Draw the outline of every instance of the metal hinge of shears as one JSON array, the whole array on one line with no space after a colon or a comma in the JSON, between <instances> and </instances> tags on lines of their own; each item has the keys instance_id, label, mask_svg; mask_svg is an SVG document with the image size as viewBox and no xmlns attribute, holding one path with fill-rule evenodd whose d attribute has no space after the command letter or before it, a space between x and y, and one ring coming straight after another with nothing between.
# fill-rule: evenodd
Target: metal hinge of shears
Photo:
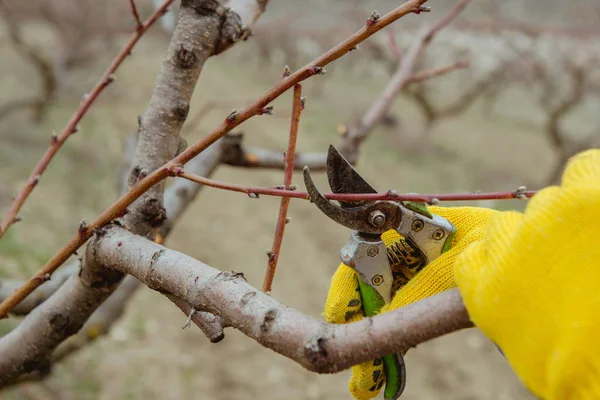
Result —
<instances>
[{"instance_id":1,"label":"metal hinge of shears","mask_svg":"<svg viewBox=\"0 0 600 400\"><path fill-rule=\"evenodd\" d=\"M430 212L425 203L403 202L387 200L346 202L340 201L338 206L323 196L316 187L311 177L309 167L304 167L304 181L311 201L328 217L353 231L348 241L340 252L341 261L356 271L360 277L359 284L363 309L367 316L375 315L380 309L392 300L394 280L391 263L406 261L412 254L404 254L404 250L413 253L412 257L418 259L421 268L439 256L451 246L455 228L449 221ZM352 166L334 147L330 146L327 159L327 176L333 193L377 193L374 189L360 176ZM401 353L383 357L386 380L385 399L397 399L402 393L406 381L404 361ZM393 228L403 238L402 245L397 244L387 247L381 238L381 234Z\"/></svg>"}]
</instances>

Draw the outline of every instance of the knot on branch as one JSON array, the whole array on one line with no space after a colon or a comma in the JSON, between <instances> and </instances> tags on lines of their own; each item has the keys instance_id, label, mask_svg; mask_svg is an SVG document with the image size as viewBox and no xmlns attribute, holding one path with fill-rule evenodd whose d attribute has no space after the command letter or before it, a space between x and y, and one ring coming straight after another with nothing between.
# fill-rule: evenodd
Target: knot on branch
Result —
<instances>
[{"instance_id":1,"label":"knot on branch","mask_svg":"<svg viewBox=\"0 0 600 400\"><path fill-rule=\"evenodd\" d=\"M62 331L67 328L67 327L69 323L69 317L60 313L58 313L53 315L49 318L49 323L53 328L54 331Z\"/></svg>"},{"instance_id":2,"label":"knot on branch","mask_svg":"<svg viewBox=\"0 0 600 400\"><path fill-rule=\"evenodd\" d=\"M323 372L327 369L329 365L328 352L326 348L327 339L324 337L316 337L311 340L307 342L304 348L304 354L306 358L310 364L309 369L315 372Z\"/></svg>"},{"instance_id":3,"label":"knot on branch","mask_svg":"<svg viewBox=\"0 0 600 400\"><path fill-rule=\"evenodd\" d=\"M190 69L194 67L198 61L198 58L194 52L193 48L190 48L184 44L180 44L176 50L174 59L178 66L182 69Z\"/></svg>"},{"instance_id":4,"label":"knot on branch","mask_svg":"<svg viewBox=\"0 0 600 400\"><path fill-rule=\"evenodd\" d=\"M242 27L242 21L239 15L235 12L227 9L221 17L221 22L219 37L214 49L213 54L216 55L221 53L228 49L247 34L248 30Z\"/></svg>"},{"instance_id":5,"label":"knot on branch","mask_svg":"<svg viewBox=\"0 0 600 400\"><path fill-rule=\"evenodd\" d=\"M90 274L89 278L90 278L89 286L94 290L103 291L109 292L113 290L114 286L118 284L122 280L123 276L120 272L108 269L100 269ZM82 280L86 278L83 276Z\"/></svg>"},{"instance_id":6,"label":"knot on branch","mask_svg":"<svg viewBox=\"0 0 600 400\"><path fill-rule=\"evenodd\" d=\"M181 8L190 8L194 10L198 15L203 16L209 16L222 13L222 7L218 0L181 0Z\"/></svg>"},{"instance_id":7,"label":"knot on branch","mask_svg":"<svg viewBox=\"0 0 600 400\"><path fill-rule=\"evenodd\" d=\"M145 222L153 228L159 227L163 224L166 219L166 211L159 200L155 198L148 198L143 200L141 205L139 209L141 216L144 222Z\"/></svg>"},{"instance_id":8,"label":"knot on branch","mask_svg":"<svg viewBox=\"0 0 600 400\"><path fill-rule=\"evenodd\" d=\"M44 377L50 374L51 365L50 361L48 357L41 357L34 356L36 357L25 359L23 362L23 367L22 369L23 373L36 372L40 373L40 377Z\"/></svg>"},{"instance_id":9,"label":"knot on branch","mask_svg":"<svg viewBox=\"0 0 600 400\"><path fill-rule=\"evenodd\" d=\"M261 332L265 333L269 331L274 323L275 320L277 316L277 310L275 309L269 309L265 314L263 318L263 322L261 323L260 328Z\"/></svg>"},{"instance_id":10,"label":"knot on branch","mask_svg":"<svg viewBox=\"0 0 600 400\"><path fill-rule=\"evenodd\" d=\"M185 121L189 112L190 107L188 102L182 101L178 101L173 110L172 114L178 119L182 121Z\"/></svg>"},{"instance_id":11,"label":"knot on branch","mask_svg":"<svg viewBox=\"0 0 600 400\"><path fill-rule=\"evenodd\" d=\"M234 281L241 279L244 281L247 281L243 273L239 272L231 271L223 271L219 273L218 273L215 279L219 279L225 282Z\"/></svg>"}]
</instances>

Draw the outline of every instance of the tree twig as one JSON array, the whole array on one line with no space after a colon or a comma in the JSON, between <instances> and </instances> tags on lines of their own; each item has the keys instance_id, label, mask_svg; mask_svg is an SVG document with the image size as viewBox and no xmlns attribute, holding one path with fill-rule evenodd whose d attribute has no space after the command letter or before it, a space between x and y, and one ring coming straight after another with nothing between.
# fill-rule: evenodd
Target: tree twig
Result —
<instances>
[{"instance_id":1,"label":"tree twig","mask_svg":"<svg viewBox=\"0 0 600 400\"><path fill-rule=\"evenodd\" d=\"M358 124L346 131L343 137L342 143L339 149L342 154L352 163L356 162L358 155L358 147L361 143L386 114L395 99L398 95L411 81L415 75L413 71L424 49L438 32L452 22L469 3L471 0L461 0L444 18L430 28L426 29L419 33L412 47L408 50L407 54L402 57L397 69L382 93L372 104L360 120Z\"/></svg>"},{"instance_id":2,"label":"tree twig","mask_svg":"<svg viewBox=\"0 0 600 400\"><path fill-rule=\"evenodd\" d=\"M285 190L292 190L292 180L294 168L298 131L301 111L304 109L304 98L301 96L302 92L301 84L294 85L292 116L291 120L288 146L285 155L285 166L283 188ZM282 196L280 206L272 248L268 254L268 262L263 283L262 289L265 293L270 294L273 281L277 266L285 229L287 222L287 214L290 198Z\"/></svg>"},{"instance_id":3,"label":"tree twig","mask_svg":"<svg viewBox=\"0 0 600 400\"><path fill-rule=\"evenodd\" d=\"M325 193L322 195L331 200L354 202L364 200L369 201L384 200L425 202L429 204L435 204L442 201L460 201L483 200L516 199L523 199L532 197L538 192L526 190L523 186L512 191L492 192L462 193L418 194L402 194L395 190L379 193L350 194L334 193ZM243 193L247 194L250 198L256 198L260 195L276 196L280 197L295 198L307 200L309 199L308 193L303 191L292 191L284 189L276 188L253 187L226 183L203 177L189 173L180 167L175 166L170 170L172 175L204 185L219 189Z\"/></svg>"},{"instance_id":4,"label":"tree twig","mask_svg":"<svg viewBox=\"0 0 600 400\"><path fill-rule=\"evenodd\" d=\"M133 17L134 17L136 24L136 30L139 31L143 29L143 24L140 18L135 2L135 0L129 0Z\"/></svg>"},{"instance_id":5,"label":"tree twig","mask_svg":"<svg viewBox=\"0 0 600 400\"><path fill-rule=\"evenodd\" d=\"M128 55L130 54L131 50L141 37L156 20L162 15L164 11L174 0L165 0L162 6L155 11L146 21L143 26L143 29L136 31L120 53L113 61L91 92L85 96L78 109L69 121L61 134L57 136L53 136L49 147L46 152L33 171L26 184L17 195L12 203L10 208L3 218L0 224L0 239L14 222L22 206L39 181L40 177L44 172L55 155L70 136L79 130L78 124L103 90L115 79L114 74L117 69ZM4 317L6 313L0 312L0 318Z\"/></svg>"},{"instance_id":6,"label":"tree twig","mask_svg":"<svg viewBox=\"0 0 600 400\"><path fill-rule=\"evenodd\" d=\"M179 307L184 314L189 315L190 322L192 322L201 329L203 333L207 336L212 343L218 343L225 337L223 332L224 324L222 318L219 317L207 312L195 310L189 303L175 295L168 293L163 293L166 297Z\"/></svg>"},{"instance_id":7,"label":"tree twig","mask_svg":"<svg viewBox=\"0 0 600 400\"><path fill-rule=\"evenodd\" d=\"M358 44L398 19L410 13L420 12L421 6L428 0L410 0L374 22L365 26L345 40L312 62L276 84L261 97L251 105L238 112L233 113L220 125L205 137L191 146L171 161L156 170L144 178L140 176L139 180L131 190L114 203L92 222L79 230L77 234L46 263L41 269L10 297L0 303L0 318L6 317L8 312L43 282L43 278L52 273L75 251L90 238L94 231L122 215L126 208L151 188L169 176L169 171L173 166L186 163L243 122L252 117L261 114L267 105L296 84L315 75L323 72L323 67L346 54Z\"/></svg>"},{"instance_id":8,"label":"tree twig","mask_svg":"<svg viewBox=\"0 0 600 400\"><path fill-rule=\"evenodd\" d=\"M12 314L19 315L25 315L31 312L36 307L48 299L73 273L79 269L80 265L79 260L66 265L57 271L52 277L52 279L41 285L29 296L12 310ZM17 289L23 285L23 281L15 280L0 280L0 301L1 301L8 297Z\"/></svg>"}]
</instances>

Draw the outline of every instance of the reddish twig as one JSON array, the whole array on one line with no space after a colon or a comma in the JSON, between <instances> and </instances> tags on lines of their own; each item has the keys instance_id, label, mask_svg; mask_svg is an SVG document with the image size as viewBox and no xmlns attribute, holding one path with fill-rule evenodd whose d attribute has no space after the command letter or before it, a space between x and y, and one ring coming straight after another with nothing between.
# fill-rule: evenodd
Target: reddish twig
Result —
<instances>
[{"instance_id":1,"label":"reddish twig","mask_svg":"<svg viewBox=\"0 0 600 400\"><path fill-rule=\"evenodd\" d=\"M135 2L135 0L130 0L130 4L132 13L136 22L136 29L138 32L144 29L144 26L140 18Z\"/></svg>"},{"instance_id":2,"label":"reddish twig","mask_svg":"<svg viewBox=\"0 0 600 400\"><path fill-rule=\"evenodd\" d=\"M285 165L283 189L289 191L294 189L291 187L295 160L296 146L300 117L300 115L304 107L304 100L301 96L301 84L294 85L292 114L288 147L285 156ZM266 294L270 294L279 256L287 219L287 213L290 200L290 197L282 197L278 217L274 238L272 249L268 253L268 264L262 289Z\"/></svg>"},{"instance_id":3,"label":"reddish twig","mask_svg":"<svg viewBox=\"0 0 600 400\"><path fill-rule=\"evenodd\" d=\"M78 131L78 124L102 91L114 80L114 73L127 56L130 54L131 50L141 37L154 22L162 15L173 0L165 0L162 6L155 11L146 21L141 30L137 30L123 49L112 62L92 91L85 96L78 109L69 121L63 131L59 136L52 136L50 146L30 176L26 184L14 199L10 208L0 223L0 239L15 221L22 206L39 181L40 177L44 172L54 156L66 141L70 135ZM5 314L0 312L0 318Z\"/></svg>"},{"instance_id":4,"label":"reddish twig","mask_svg":"<svg viewBox=\"0 0 600 400\"><path fill-rule=\"evenodd\" d=\"M435 204L442 201L463 201L486 200L515 199L523 199L530 198L538 192L536 191L527 191L524 187L520 187L516 190L512 191L469 193L422 194L401 194L394 190L380 193L350 194L325 193L324 196L331 200L354 202L364 200L369 201L384 200L425 202L429 204ZM201 184L211 187L224 190L244 193L252 198L256 198L260 195L274 196L309 200L308 192L286 190L286 189L255 187L224 183L207 178L185 172L181 167L173 167L170 171L171 175L179 177Z\"/></svg>"},{"instance_id":5,"label":"reddish twig","mask_svg":"<svg viewBox=\"0 0 600 400\"><path fill-rule=\"evenodd\" d=\"M262 114L265 107L270 103L295 85L317 74L323 73L323 67L345 55L358 44L362 42L375 33L407 14L420 12L421 6L428 0L409 0L376 21L364 26L354 34L313 61L300 69L288 77L281 80L256 101L239 112L233 112L221 124L205 137L188 148L176 157L139 181L125 194L88 225L80 227L76 235L49 260L42 268L11 296L0 303L0 318L5 318L13 307L17 305L37 287L44 282L44 277L51 274L74 252L91 237L94 231L115 219L123 215L127 207L153 186L165 179L172 174L171 170L176 166L185 164L229 132L251 117Z\"/></svg>"}]
</instances>

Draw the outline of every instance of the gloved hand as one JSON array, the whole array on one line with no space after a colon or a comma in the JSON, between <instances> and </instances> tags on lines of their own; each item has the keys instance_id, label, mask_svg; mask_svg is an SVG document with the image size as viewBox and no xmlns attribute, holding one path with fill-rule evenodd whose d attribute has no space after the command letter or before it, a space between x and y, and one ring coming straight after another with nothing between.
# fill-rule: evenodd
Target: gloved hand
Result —
<instances>
[{"instance_id":1,"label":"gloved hand","mask_svg":"<svg viewBox=\"0 0 600 400\"><path fill-rule=\"evenodd\" d=\"M600 331L600 295L596 291L600 276L600 245L600 150L589 150L572 159L563 176L562 186L547 188L534 197L524 214L513 212L498 213L488 210L468 208L431 208L432 212L448 218L458 229L453 249L431 263L394 296L392 303L384 308L382 312L397 308L452 287L455 279L471 317L475 324L500 347L517 373L533 393L547 400L593 398L600 398L600 342L597 338ZM362 318L354 270L341 264L334 277L326 305L325 315L327 320L334 323L351 322ZM376 361L354 366L349 388L356 399L367 399L376 396L383 384L382 366ZM388 234L384 238L387 244L396 239Z\"/></svg>"},{"instance_id":2,"label":"gloved hand","mask_svg":"<svg viewBox=\"0 0 600 400\"><path fill-rule=\"evenodd\" d=\"M561 187L546 188L533 197L524 213L508 212L493 218L483 240L470 246L455 262L455 279L472 320L483 332L500 347L515 371L533 393L546 400L583 399L600 399L600 149L583 152L571 159L563 175Z\"/></svg>"},{"instance_id":3,"label":"gloved hand","mask_svg":"<svg viewBox=\"0 0 600 400\"><path fill-rule=\"evenodd\" d=\"M431 212L447 219L454 224L457 229L452 248L420 271L406 267L394 271L394 287L407 283L404 287L396 293L391 303L380 310L383 312L403 306L454 287L453 267L456 257L470 244L483 238L490 218L499 212L490 209L467 207L429 207ZM353 269L342 263L334 275L325 307L325 319L331 323L345 323L357 321L364 317L358 285L358 278ZM385 381L381 359L356 365L352 369L352 375L349 385L349 389L356 399L363 400L377 396ZM390 229L381 236L387 248L401 238L396 231Z\"/></svg>"}]
</instances>

